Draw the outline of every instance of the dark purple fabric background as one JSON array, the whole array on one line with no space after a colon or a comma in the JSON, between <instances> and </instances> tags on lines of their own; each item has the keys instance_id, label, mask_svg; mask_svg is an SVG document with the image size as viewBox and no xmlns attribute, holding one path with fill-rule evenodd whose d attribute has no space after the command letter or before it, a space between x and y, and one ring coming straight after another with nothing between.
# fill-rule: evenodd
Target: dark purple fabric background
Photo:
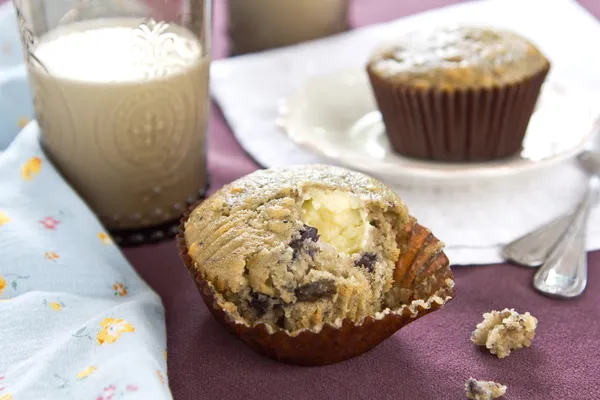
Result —
<instances>
[{"instance_id":1,"label":"dark purple fabric background","mask_svg":"<svg viewBox=\"0 0 600 400\"><path fill-rule=\"evenodd\" d=\"M191 279L181 264L172 241L161 244L126 250L125 255L162 297L167 312L169 382L175 399L325 399L336 398L387 399L464 399L463 383L469 377L496 380L509 386L505 399L600 399L600 252L590 254L589 288L582 298L570 301L553 300L537 294L530 285L534 270L507 265L456 268L457 296L448 306L410 325L366 355L337 365L318 368L305 368L282 365L254 354L217 324L209 314ZM484 311L513 307L520 311L529 311L539 319L538 333L531 348L518 351L502 361L470 344L468 337ZM219 109L215 105L210 124L209 165L213 189L254 170L258 167L237 144ZM452 0L351 0L351 20L355 27L386 21L417 12L457 2ZM226 40L225 0L215 0L215 55L218 59L227 53ZM600 0L579 0L591 13L600 18ZM587 43L591 48L600 44Z\"/></svg>"}]
</instances>

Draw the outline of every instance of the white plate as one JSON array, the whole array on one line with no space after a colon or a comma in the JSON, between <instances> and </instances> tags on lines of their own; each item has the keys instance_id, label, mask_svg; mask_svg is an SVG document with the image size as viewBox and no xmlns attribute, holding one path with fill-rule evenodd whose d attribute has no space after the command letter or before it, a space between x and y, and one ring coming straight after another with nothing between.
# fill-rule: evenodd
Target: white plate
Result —
<instances>
[{"instance_id":1,"label":"white plate","mask_svg":"<svg viewBox=\"0 0 600 400\"><path fill-rule=\"evenodd\" d=\"M471 163L444 163L417 160L402 156L392 151L386 136L380 113L377 109L366 74L361 70L353 70L310 79L295 93L281 102L279 123L294 142L337 163L369 173L396 184L443 180L446 184L486 178L504 177L543 169L576 155L580 151L598 123L597 116L590 96L553 82L545 82L535 113L531 119L521 153L511 158L491 162Z\"/></svg>"}]
</instances>

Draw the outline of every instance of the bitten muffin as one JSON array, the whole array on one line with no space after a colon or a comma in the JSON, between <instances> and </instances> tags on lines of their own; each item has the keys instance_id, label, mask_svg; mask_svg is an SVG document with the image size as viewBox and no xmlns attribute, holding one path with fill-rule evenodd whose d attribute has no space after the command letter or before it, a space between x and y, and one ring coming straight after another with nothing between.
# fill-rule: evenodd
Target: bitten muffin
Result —
<instances>
[{"instance_id":1,"label":"bitten muffin","mask_svg":"<svg viewBox=\"0 0 600 400\"><path fill-rule=\"evenodd\" d=\"M184 221L180 238L180 248L184 261L199 283L212 312L234 330L244 328L238 334L255 349L282 361L313 365L339 361L368 350L408 322L443 305L454 293L452 277L442 245L429 231L417 224L397 195L378 181L360 173L328 166L299 166L279 169L258 171L224 187L193 210ZM352 330L351 325L360 327L359 332ZM383 323L387 316L395 321Z\"/></svg>"},{"instance_id":2,"label":"bitten muffin","mask_svg":"<svg viewBox=\"0 0 600 400\"><path fill-rule=\"evenodd\" d=\"M367 66L367 70L376 100L382 115L388 137L394 149L401 154L418 158L442 161L480 161L496 159L514 155L520 149L543 82L551 66L543 54L528 40L512 32L473 26L448 26L426 31L412 32L395 41L383 45L374 51Z\"/></svg>"}]
</instances>

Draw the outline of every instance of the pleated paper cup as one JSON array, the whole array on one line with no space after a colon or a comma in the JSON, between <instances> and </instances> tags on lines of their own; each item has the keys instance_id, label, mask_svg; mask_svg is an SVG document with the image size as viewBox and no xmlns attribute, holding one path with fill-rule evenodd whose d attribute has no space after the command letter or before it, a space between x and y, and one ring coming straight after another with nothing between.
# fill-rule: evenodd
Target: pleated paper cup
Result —
<instances>
[{"instance_id":1,"label":"pleated paper cup","mask_svg":"<svg viewBox=\"0 0 600 400\"><path fill-rule=\"evenodd\" d=\"M454 89L418 88L381 77L368 66L367 70L374 95L385 125L386 133L393 148L400 154L415 158L448 162L473 162L494 160L516 155L521 149L529 121L533 113L541 88L550 68L549 63L546 68L534 75L514 83L490 87Z\"/></svg>"},{"instance_id":2,"label":"pleated paper cup","mask_svg":"<svg viewBox=\"0 0 600 400\"><path fill-rule=\"evenodd\" d=\"M192 210L191 208L182 218L177 237L177 246L181 259L194 280L207 307L216 320L245 343L253 351L280 362L303 366L318 366L336 363L358 356L372 349L406 325L440 308L453 298L455 294L453 275L449 267L448 257L441 251L442 245L427 229L417 224L413 218L400 237L402 253L398 261L395 275L397 289L406 294L406 303L394 310L387 309L356 322L346 319L339 321L335 324L326 323L313 330L306 329L292 332L272 327L262 323L251 325L235 316L227 306L225 300L212 284L203 277L201 271L189 255L185 237L185 225Z\"/></svg>"}]
</instances>

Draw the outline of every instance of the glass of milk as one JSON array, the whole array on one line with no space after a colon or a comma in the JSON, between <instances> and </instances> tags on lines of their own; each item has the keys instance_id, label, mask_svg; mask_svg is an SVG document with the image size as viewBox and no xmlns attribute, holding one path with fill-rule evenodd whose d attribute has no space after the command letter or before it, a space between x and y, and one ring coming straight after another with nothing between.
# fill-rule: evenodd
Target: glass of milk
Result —
<instances>
[{"instance_id":1,"label":"glass of milk","mask_svg":"<svg viewBox=\"0 0 600 400\"><path fill-rule=\"evenodd\" d=\"M343 32L348 29L347 13L349 0L228 0L229 21L230 51L233 55L260 51L272 48L290 45Z\"/></svg>"},{"instance_id":2,"label":"glass of milk","mask_svg":"<svg viewBox=\"0 0 600 400\"><path fill-rule=\"evenodd\" d=\"M211 9L211 0L14 0L33 94L37 119L41 129L43 147L58 168L118 239L140 242L170 236L174 231L174 223L188 206L204 194L207 184L205 141L209 106L209 84Z\"/></svg>"}]
</instances>

